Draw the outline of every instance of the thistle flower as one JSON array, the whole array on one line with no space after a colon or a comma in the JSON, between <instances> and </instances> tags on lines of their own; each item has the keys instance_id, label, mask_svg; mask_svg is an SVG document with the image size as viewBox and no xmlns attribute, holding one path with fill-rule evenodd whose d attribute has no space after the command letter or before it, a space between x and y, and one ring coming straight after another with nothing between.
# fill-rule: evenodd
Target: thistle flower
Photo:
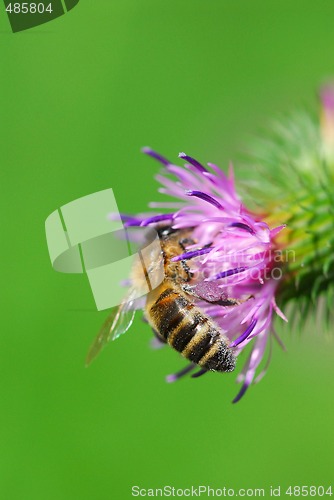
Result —
<instances>
[{"instance_id":1,"label":"thistle flower","mask_svg":"<svg viewBox=\"0 0 334 500\"><path fill-rule=\"evenodd\" d=\"M175 229L188 229L192 231L193 243L185 247L184 253L175 257L174 261L182 260L187 262L193 277L191 283L196 294L195 304L218 325L222 333L229 340L229 346L238 358L247 345L251 342L251 351L237 380L243 384L234 402L239 401L253 380L259 380L263 376L264 371L255 379L255 373L262 360L271 335L277 336L273 328L273 317L274 313L287 320L276 304L275 296L282 277L282 260L279 247L276 241L277 236L285 226L281 225L270 228L261 215L252 212L244 206L235 189L233 169L230 165L228 176L215 165L209 163L207 168L193 158L181 152L179 157L187 163L182 167L173 164L163 157L149 148L144 148L144 152L162 164L164 173L156 176L162 186L159 191L176 199L176 202L151 203L149 207L169 209L168 213L161 213L125 218L125 226L158 226L167 225ZM185 369L177 374L168 376L167 381L172 382L190 370ZM234 304L227 306L224 299L233 297Z\"/></svg>"},{"instance_id":2,"label":"thistle flower","mask_svg":"<svg viewBox=\"0 0 334 500\"><path fill-rule=\"evenodd\" d=\"M181 168L147 147L144 152L162 164L165 171L156 177L162 186L159 191L176 199L176 202L150 203L151 208L168 210L168 213L153 213L127 219L126 225L149 226L168 225L175 229L190 229L195 242L186 247L184 253L174 258L188 263L193 276L191 284L196 293L195 304L214 321L228 341L230 348L238 358L249 344L250 352L237 381L243 384L234 402L239 401L251 383L260 380L266 371L271 355L271 338L281 343L272 324L276 315L287 322L286 317L276 303L276 297L281 307L289 306L301 327L313 311L317 311L318 331L333 322L334 281L334 86L327 86L321 90L321 113L298 112L274 121L258 141L254 143L244 171L239 164L238 173L247 183L244 199L248 199L247 208L236 192L232 166L227 175L215 165L209 163L207 168L193 158L182 153L178 156L187 163ZM268 361L263 371L255 376L269 343ZM188 368L166 378L171 383L189 372ZM226 298L234 298L233 305L226 305Z\"/></svg>"}]
</instances>

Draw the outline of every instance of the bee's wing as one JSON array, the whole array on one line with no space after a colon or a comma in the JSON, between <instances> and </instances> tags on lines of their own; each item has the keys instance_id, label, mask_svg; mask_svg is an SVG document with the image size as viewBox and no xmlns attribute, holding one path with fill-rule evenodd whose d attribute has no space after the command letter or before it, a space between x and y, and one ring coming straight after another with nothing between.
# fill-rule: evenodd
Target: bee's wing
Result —
<instances>
[{"instance_id":1,"label":"bee's wing","mask_svg":"<svg viewBox=\"0 0 334 500\"><path fill-rule=\"evenodd\" d=\"M107 340L114 340L127 331L131 326L133 322L136 310L134 306L136 292L132 291L128 296L126 302L122 303L119 308L116 315L113 323L110 330L110 338Z\"/></svg>"},{"instance_id":2,"label":"bee's wing","mask_svg":"<svg viewBox=\"0 0 334 500\"><path fill-rule=\"evenodd\" d=\"M112 308L111 312L102 326L99 332L89 350L86 359L86 366L88 366L92 361L101 351L109 341L114 340L127 331L130 327L132 325L135 313L134 302L135 291L132 289L124 302L119 306Z\"/></svg>"}]
</instances>

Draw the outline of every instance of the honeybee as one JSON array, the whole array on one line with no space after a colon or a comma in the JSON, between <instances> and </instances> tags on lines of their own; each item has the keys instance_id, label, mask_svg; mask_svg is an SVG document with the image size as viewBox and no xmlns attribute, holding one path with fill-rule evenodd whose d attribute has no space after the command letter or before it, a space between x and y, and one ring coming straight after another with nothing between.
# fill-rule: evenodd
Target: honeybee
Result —
<instances>
[{"instance_id":1,"label":"honeybee","mask_svg":"<svg viewBox=\"0 0 334 500\"><path fill-rule=\"evenodd\" d=\"M200 370L192 376L197 377L209 371L230 372L234 370L236 362L236 358L233 351L229 346L229 341L224 335L216 323L195 304L196 298L225 306L234 306L241 302L236 299L227 298L216 285L205 282L196 286L191 285L192 274L187 264L186 260L172 261L172 258L184 253L186 246L196 243L191 238L191 230L175 230L166 226L158 229L158 233L160 241L159 252L163 262L164 277L157 287L152 287L146 297L146 302L144 308L144 317L152 328L155 335L162 342L168 344L192 363L174 377L177 378L198 366ZM133 321L135 313L135 290L140 284L139 276L143 275L142 260L134 267L132 279L134 285L125 300L118 308L114 308L102 327L88 353L87 364L89 364L109 341L117 338L129 329ZM146 280L155 273L158 259L156 253L149 256L151 261L145 269Z\"/></svg>"}]
</instances>

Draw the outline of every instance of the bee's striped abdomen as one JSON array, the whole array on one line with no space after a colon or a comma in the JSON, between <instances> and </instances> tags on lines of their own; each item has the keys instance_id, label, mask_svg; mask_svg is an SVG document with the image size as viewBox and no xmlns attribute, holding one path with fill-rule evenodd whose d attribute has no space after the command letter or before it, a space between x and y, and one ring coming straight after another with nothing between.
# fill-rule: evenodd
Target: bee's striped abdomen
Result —
<instances>
[{"instance_id":1,"label":"bee's striped abdomen","mask_svg":"<svg viewBox=\"0 0 334 500\"><path fill-rule=\"evenodd\" d=\"M157 298L149 307L148 315L154 328L160 335L166 341L176 350L180 352L184 357L208 370L223 371L232 371L235 367L235 358L226 341L216 326L189 300L185 294L174 288L172 283L165 283L161 288Z\"/></svg>"},{"instance_id":2,"label":"bee's striped abdomen","mask_svg":"<svg viewBox=\"0 0 334 500\"><path fill-rule=\"evenodd\" d=\"M151 307L150 312L151 316L155 323L157 330L164 339L168 341L170 334L178 328L184 318L184 310L189 304L192 308L194 306L171 287L166 287L156 301Z\"/></svg>"}]
</instances>

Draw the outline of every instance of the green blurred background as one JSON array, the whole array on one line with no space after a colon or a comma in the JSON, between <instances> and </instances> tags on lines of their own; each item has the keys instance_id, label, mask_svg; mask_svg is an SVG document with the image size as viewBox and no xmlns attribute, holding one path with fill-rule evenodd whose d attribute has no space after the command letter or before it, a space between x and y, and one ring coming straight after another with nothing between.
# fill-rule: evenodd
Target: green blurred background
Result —
<instances>
[{"instance_id":1,"label":"green blurred background","mask_svg":"<svg viewBox=\"0 0 334 500\"><path fill-rule=\"evenodd\" d=\"M1 131L2 280L1 293L1 442L0 497L6 499L84 499L131 498L131 486L152 487L208 484L215 487L243 488L298 485L329 485L333 479L334 459L333 431L334 343L311 325L306 332L281 330L289 352L285 353L276 344L269 373L237 406L230 403L238 389L234 376L213 375L168 386L163 377L185 365L173 350L152 351L148 346L151 334L138 315L130 333L108 347L88 370L83 366L87 349L106 314L96 311L86 276L54 273L50 264L44 233L44 220L55 208L80 197L112 186L122 212L144 211L147 201L159 199L153 177L159 166L138 151L147 144L174 160L180 150L225 168L247 141L247 137L276 113L313 102L318 84L334 74L334 1L328 0L234 1L101 1L82 0L70 13L48 24L13 35L2 4L0 11L1 60L0 93Z\"/></svg>"}]
</instances>

